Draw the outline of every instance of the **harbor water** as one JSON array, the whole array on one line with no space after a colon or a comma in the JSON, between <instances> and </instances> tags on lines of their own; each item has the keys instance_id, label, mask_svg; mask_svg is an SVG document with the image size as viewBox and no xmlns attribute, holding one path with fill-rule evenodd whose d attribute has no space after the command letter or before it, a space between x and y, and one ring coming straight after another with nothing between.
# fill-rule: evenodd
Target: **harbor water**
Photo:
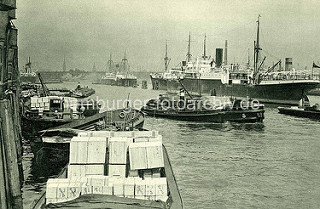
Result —
<instances>
[{"instance_id":1,"label":"harbor water","mask_svg":"<svg viewBox=\"0 0 320 209\"><path fill-rule=\"evenodd\" d=\"M167 148L171 162L178 184L185 208L201 208L205 209L220 208L320 208L320 202L320 121L294 117L278 114L277 105L265 105L265 122L258 124L235 124L231 123L219 124L203 124L146 117L144 128L158 130L163 136L163 143ZM33 201L39 198L40 193L44 188L47 172L41 168L32 165L34 156L31 151L30 145L25 141L24 146L24 158L25 182L23 190L24 205L27 209ZM130 100L155 98L162 91L156 91L149 89L119 87L81 83L95 89L97 93L92 97L110 101L121 99L125 100L130 93ZM53 84L54 87L63 87L74 89L78 83Z\"/></svg>"}]
</instances>

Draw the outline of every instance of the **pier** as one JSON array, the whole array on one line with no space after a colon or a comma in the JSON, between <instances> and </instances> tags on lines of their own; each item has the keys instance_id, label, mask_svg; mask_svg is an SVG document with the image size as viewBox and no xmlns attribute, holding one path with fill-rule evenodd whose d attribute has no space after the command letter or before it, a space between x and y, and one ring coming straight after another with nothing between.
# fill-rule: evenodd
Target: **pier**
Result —
<instances>
[{"instance_id":1,"label":"pier","mask_svg":"<svg viewBox=\"0 0 320 209\"><path fill-rule=\"evenodd\" d=\"M21 208L23 207L21 194L21 183L23 179L22 170L22 158L21 137L21 133L19 107L19 81L18 58L17 35L17 30L12 21L15 17L16 0L0 0L0 67L1 71L0 78L0 140L0 209L10 209Z\"/></svg>"}]
</instances>

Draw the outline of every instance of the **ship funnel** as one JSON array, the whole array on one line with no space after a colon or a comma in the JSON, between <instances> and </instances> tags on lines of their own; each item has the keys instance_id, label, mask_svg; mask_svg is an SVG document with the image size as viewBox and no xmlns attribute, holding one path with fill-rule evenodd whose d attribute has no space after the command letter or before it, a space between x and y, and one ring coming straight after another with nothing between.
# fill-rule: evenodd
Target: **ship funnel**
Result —
<instances>
[{"instance_id":1,"label":"ship funnel","mask_svg":"<svg viewBox=\"0 0 320 209\"><path fill-rule=\"evenodd\" d=\"M223 57L223 49L221 48L216 48L216 60L215 60L216 62L216 66L219 67L222 65Z\"/></svg>"},{"instance_id":2,"label":"ship funnel","mask_svg":"<svg viewBox=\"0 0 320 209\"><path fill-rule=\"evenodd\" d=\"M291 71L292 69L292 58L285 58L285 71Z\"/></svg>"},{"instance_id":3,"label":"ship funnel","mask_svg":"<svg viewBox=\"0 0 320 209\"><path fill-rule=\"evenodd\" d=\"M227 65L227 40L225 40L225 47L224 51L225 49L224 54L224 65Z\"/></svg>"}]
</instances>

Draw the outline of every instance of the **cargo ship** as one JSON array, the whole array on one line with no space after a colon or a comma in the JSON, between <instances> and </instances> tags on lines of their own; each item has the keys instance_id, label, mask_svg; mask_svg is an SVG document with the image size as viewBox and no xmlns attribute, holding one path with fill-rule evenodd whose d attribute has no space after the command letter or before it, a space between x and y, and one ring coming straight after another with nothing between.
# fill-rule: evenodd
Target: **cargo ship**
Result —
<instances>
[{"instance_id":1,"label":"cargo ship","mask_svg":"<svg viewBox=\"0 0 320 209\"><path fill-rule=\"evenodd\" d=\"M179 76L183 84L192 94L199 95L203 95L215 93L218 96L234 96L238 98L244 98L248 97L266 103L273 103L297 105L303 94L316 87L320 84L319 75L311 74L304 72L299 72L292 68L292 58L286 58L285 71L281 71L281 60L271 67L264 69L263 65L266 58L260 59L260 54L259 33L260 21L258 17L257 24L257 39L254 43L254 66L252 67L248 64L243 66L236 64L227 65L226 53L227 49L227 40L225 46L224 63L223 60L223 48L216 48L216 59L206 56L205 49L205 41L204 44L204 53L202 57L198 57L193 62L189 60L181 62L181 75ZM171 92L175 92L179 91L180 87L178 79L166 79L167 85L167 91Z\"/></svg>"},{"instance_id":2,"label":"cargo ship","mask_svg":"<svg viewBox=\"0 0 320 209\"><path fill-rule=\"evenodd\" d=\"M38 80L37 81L37 76L35 72L32 72L32 70L31 65L32 65L30 57L28 57L28 61L24 68L24 72L21 72L20 75L20 80L21 84L35 84Z\"/></svg>"},{"instance_id":3,"label":"cargo ship","mask_svg":"<svg viewBox=\"0 0 320 209\"><path fill-rule=\"evenodd\" d=\"M155 90L167 90L167 86L168 80L174 80L178 79L183 72L181 67L175 67L169 70L168 68L171 60L168 56L168 49L167 40L166 42L165 55L164 59L165 63L164 62L165 66L164 72L160 73L151 73L150 76L152 84L152 89ZM190 33L189 36L189 51L187 56L190 55Z\"/></svg>"},{"instance_id":4,"label":"cargo ship","mask_svg":"<svg viewBox=\"0 0 320 209\"><path fill-rule=\"evenodd\" d=\"M137 87L137 77L129 73L129 68L128 61L126 57L126 52L120 64L116 64L115 67L115 71L114 69L113 62L111 58L111 54L110 53L110 58L108 62L109 66L109 72L108 72L101 78L92 83L97 84L99 84L117 86L133 87Z\"/></svg>"}]
</instances>

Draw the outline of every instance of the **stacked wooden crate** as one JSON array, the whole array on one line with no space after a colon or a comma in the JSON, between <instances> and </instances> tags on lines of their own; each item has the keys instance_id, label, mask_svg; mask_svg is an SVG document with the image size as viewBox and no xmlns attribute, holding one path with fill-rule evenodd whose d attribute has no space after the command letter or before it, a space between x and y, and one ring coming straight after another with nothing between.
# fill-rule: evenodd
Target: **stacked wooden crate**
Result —
<instances>
[{"instance_id":1,"label":"stacked wooden crate","mask_svg":"<svg viewBox=\"0 0 320 209\"><path fill-rule=\"evenodd\" d=\"M49 111L50 107L49 98L47 97L41 97L33 96L35 97L31 97L31 110L39 110L39 112L48 111Z\"/></svg>"},{"instance_id":2,"label":"stacked wooden crate","mask_svg":"<svg viewBox=\"0 0 320 209\"><path fill-rule=\"evenodd\" d=\"M47 203L62 202L73 199L85 194L100 194L148 200L159 200L166 201L168 193L166 177L161 177L161 170L164 170L164 164L162 146L162 137L157 132L153 131L135 132L120 132L96 131L94 132L82 132L72 139L70 145L70 160L68 168L68 179L50 179L47 184ZM61 194L61 191L68 191Z\"/></svg>"},{"instance_id":3,"label":"stacked wooden crate","mask_svg":"<svg viewBox=\"0 0 320 209\"><path fill-rule=\"evenodd\" d=\"M107 137L74 137L70 143L70 154L68 170L68 176L73 177L84 177L90 175L104 175L105 173L106 154L107 144Z\"/></svg>"}]
</instances>

